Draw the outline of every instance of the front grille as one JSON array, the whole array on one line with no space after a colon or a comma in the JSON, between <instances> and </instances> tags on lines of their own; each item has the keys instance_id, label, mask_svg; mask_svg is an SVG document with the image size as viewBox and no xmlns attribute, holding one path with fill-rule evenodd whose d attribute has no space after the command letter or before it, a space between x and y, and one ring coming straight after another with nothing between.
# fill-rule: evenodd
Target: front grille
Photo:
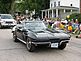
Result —
<instances>
[{"instance_id":1,"label":"front grille","mask_svg":"<svg viewBox=\"0 0 81 61\"><path fill-rule=\"evenodd\" d=\"M50 39L49 41L53 43L60 42L60 39Z\"/></svg>"},{"instance_id":2,"label":"front grille","mask_svg":"<svg viewBox=\"0 0 81 61\"><path fill-rule=\"evenodd\" d=\"M40 40L33 40L33 42L50 42L54 43L62 41L59 39L53 39L47 40L43 39L45 40L42 39Z\"/></svg>"},{"instance_id":3,"label":"front grille","mask_svg":"<svg viewBox=\"0 0 81 61\"><path fill-rule=\"evenodd\" d=\"M14 23L12 22L5 22L9 24Z\"/></svg>"}]
</instances>

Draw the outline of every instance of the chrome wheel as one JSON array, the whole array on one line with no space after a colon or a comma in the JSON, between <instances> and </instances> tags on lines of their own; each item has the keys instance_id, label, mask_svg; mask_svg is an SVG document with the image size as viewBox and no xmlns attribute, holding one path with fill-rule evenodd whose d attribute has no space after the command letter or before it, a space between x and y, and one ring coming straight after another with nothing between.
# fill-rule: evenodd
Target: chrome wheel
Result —
<instances>
[{"instance_id":1,"label":"chrome wheel","mask_svg":"<svg viewBox=\"0 0 81 61\"><path fill-rule=\"evenodd\" d=\"M13 33L13 39L15 42L16 37L15 33L14 35Z\"/></svg>"},{"instance_id":2,"label":"chrome wheel","mask_svg":"<svg viewBox=\"0 0 81 61\"><path fill-rule=\"evenodd\" d=\"M17 37L14 33L13 31L13 40L14 42L18 42L18 41Z\"/></svg>"},{"instance_id":3,"label":"chrome wheel","mask_svg":"<svg viewBox=\"0 0 81 61\"><path fill-rule=\"evenodd\" d=\"M65 43L61 43L61 46L60 44L58 48L62 50L66 47L67 44Z\"/></svg>"},{"instance_id":4,"label":"chrome wheel","mask_svg":"<svg viewBox=\"0 0 81 61\"><path fill-rule=\"evenodd\" d=\"M31 41L28 37L27 44L27 49L30 50L31 48Z\"/></svg>"},{"instance_id":5,"label":"chrome wheel","mask_svg":"<svg viewBox=\"0 0 81 61\"><path fill-rule=\"evenodd\" d=\"M35 46L36 45L32 44L32 39L30 38L28 38L26 44L27 49L29 52L33 52L35 50Z\"/></svg>"}]
</instances>

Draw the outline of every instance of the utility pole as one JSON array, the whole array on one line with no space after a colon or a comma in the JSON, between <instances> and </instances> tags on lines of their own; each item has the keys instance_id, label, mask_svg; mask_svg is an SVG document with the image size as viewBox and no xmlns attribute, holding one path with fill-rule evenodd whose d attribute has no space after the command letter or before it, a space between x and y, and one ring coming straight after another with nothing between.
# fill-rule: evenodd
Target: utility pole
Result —
<instances>
[{"instance_id":1,"label":"utility pole","mask_svg":"<svg viewBox=\"0 0 81 61\"><path fill-rule=\"evenodd\" d=\"M80 1L80 14L81 12L81 0Z\"/></svg>"}]
</instances>

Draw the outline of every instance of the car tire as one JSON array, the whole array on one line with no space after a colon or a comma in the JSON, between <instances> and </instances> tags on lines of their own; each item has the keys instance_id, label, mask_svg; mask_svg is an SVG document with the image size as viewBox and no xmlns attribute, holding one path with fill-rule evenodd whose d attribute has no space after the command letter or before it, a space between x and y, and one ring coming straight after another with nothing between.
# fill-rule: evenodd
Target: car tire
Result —
<instances>
[{"instance_id":1,"label":"car tire","mask_svg":"<svg viewBox=\"0 0 81 61\"><path fill-rule=\"evenodd\" d=\"M19 42L19 40L18 40L16 35L14 31L13 33L13 41L15 42Z\"/></svg>"},{"instance_id":2,"label":"car tire","mask_svg":"<svg viewBox=\"0 0 81 61\"><path fill-rule=\"evenodd\" d=\"M35 50L35 46L36 45L32 44L32 39L31 38L27 38L26 45L27 50L30 52L34 52Z\"/></svg>"},{"instance_id":3,"label":"car tire","mask_svg":"<svg viewBox=\"0 0 81 61\"><path fill-rule=\"evenodd\" d=\"M78 38L78 36L75 37Z\"/></svg>"},{"instance_id":4,"label":"car tire","mask_svg":"<svg viewBox=\"0 0 81 61\"><path fill-rule=\"evenodd\" d=\"M2 26L0 23L0 28L1 30Z\"/></svg>"},{"instance_id":5,"label":"car tire","mask_svg":"<svg viewBox=\"0 0 81 61\"><path fill-rule=\"evenodd\" d=\"M62 44L57 47L61 50L63 50L66 46L68 44L64 43L60 43Z\"/></svg>"}]
</instances>

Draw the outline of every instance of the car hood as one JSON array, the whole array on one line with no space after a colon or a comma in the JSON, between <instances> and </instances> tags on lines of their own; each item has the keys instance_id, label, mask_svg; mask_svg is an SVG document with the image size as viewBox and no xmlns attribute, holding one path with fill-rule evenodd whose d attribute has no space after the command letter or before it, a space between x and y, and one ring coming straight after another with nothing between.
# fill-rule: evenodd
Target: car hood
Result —
<instances>
[{"instance_id":1,"label":"car hood","mask_svg":"<svg viewBox=\"0 0 81 61\"><path fill-rule=\"evenodd\" d=\"M49 33L45 33L47 32L43 33L37 33L36 36L38 39L48 39L46 40L51 39L55 39L54 35Z\"/></svg>"},{"instance_id":2,"label":"car hood","mask_svg":"<svg viewBox=\"0 0 81 61\"><path fill-rule=\"evenodd\" d=\"M63 40L68 39L70 39L71 36L69 34L63 33L54 33L54 36L59 38Z\"/></svg>"},{"instance_id":3,"label":"car hood","mask_svg":"<svg viewBox=\"0 0 81 61\"><path fill-rule=\"evenodd\" d=\"M0 19L3 21L16 21L13 19Z\"/></svg>"},{"instance_id":4,"label":"car hood","mask_svg":"<svg viewBox=\"0 0 81 61\"><path fill-rule=\"evenodd\" d=\"M63 40L70 39L70 35L65 33L56 32L52 32L45 30L47 31L43 30L45 31L35 32L34 34L36 38L41 39L46 39L44 40L53 39L63 39L61 40L65 39Z\"/></svg>"}]
</instances>

